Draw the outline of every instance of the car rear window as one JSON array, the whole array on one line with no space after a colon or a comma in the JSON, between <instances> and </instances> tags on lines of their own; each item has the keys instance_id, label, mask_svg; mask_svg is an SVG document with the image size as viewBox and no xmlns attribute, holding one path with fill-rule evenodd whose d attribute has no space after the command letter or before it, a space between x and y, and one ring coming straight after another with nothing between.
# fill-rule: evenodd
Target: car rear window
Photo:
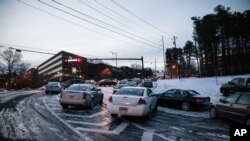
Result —
<instances>
[{"instance_id":1,"label":"car rear window","mask_svg":"<svg viewBox=\"0 0 250 141\"><path fill-rule=\"evenodd\" d=\"M58 83L48 83L48 86L58 86Z\"/></svg>"},{"instance_id":2,"label":"car rear window","mask_svg":"<svg viewBox=\"0 0 250 141\"><path fill-rule=\"evenodd\" d=\"M127 88L123 88L119 90L116 94L117 95L128 95L139 96L143 96L144 92L144 89L137 89Z\"/></svg>"},{"instance_id":3,"label":"car rear window","mask_svg":"<svg viewBox=\"0 0 250 141\"><path fill-rule=\"evenodd\" d=\"M73 90L84 91L88 90L88 86L86 86L78 84L74 84L70 86L67 90Z\"/></svg>"}]
</instances>

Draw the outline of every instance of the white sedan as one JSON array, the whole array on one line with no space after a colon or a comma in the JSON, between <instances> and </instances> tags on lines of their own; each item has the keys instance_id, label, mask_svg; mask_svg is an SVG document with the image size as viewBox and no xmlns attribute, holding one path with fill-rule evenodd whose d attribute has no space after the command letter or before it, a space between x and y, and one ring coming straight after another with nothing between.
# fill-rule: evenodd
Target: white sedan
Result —
<instances>
[{"instance_id":1,"label":"white sedan","mask_svg":"<svg viewBox=\"0 0 250 141\"><path fill-rule=\"evenodd\" d=\"M120 116L124 115L135 116L145 116L149 119L151 115L152 112L157 110L157 100L156 96L154 96L151 90L147 88L143 87L123 87L113 95L109 98L108 106L108 110L111 114L112 117L114 117L118 115Z\"/></svg>"}]
</instances>

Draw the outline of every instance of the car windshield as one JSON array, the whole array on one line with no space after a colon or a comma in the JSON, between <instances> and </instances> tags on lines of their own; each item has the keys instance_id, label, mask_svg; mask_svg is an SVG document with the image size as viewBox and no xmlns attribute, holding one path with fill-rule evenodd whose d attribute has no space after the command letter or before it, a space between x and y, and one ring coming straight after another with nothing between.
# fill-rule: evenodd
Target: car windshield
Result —
<instances>
[{"instance_id":1,"label":"car windshield","mask_svg":"<svg viewBox=\"0 0 250 141\"><path fill-rule=\"evenodd\" d=\"M58 83L56 82L50 82L49 81L48 86L58 86Z\"/></svg>"},{"instance_id":2,"label":"car windshield","mask_svg":"<svg viewBox=\"0 0 250 141\"><path fill-rule=\"evenodd\" d=\"M144 92L144 89L139 89L127 88L123 88L119 90L116 94L117 95L128 95L139 96L143 96Z\"/></svg>"},{"instance_id":3,"label":"car windshield","mask_svg":"<svg viewBox=\"0 0 250 141\"><path fill-rule=\"evenodd\" d=\"M144 82L144 86L153 86L152 82Z\"/></svg>"},{"instance_id":4,"label":"car windshield","mask_svg":"<svg viewBox=\"0 0 250 141\"><path fill-rule=\"evenodd\" d=\"M74 84L70 86L67 90L73 90L84 91L88 90L88 86L78 84Z\"/></svg>"}]
</instances>

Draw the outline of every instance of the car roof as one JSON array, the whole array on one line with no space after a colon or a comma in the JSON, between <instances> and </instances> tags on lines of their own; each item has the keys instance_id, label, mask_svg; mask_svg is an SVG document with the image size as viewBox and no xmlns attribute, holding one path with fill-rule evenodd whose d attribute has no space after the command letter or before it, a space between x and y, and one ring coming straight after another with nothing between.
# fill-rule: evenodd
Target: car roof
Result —
<instances>
[{"instance_id":1,"label":"car roof","mask_svg":"<svg viewBox=\"0 0 250 141\"><path fill-rule=\"evenodd\" d=\"M126 86L127 87L123 87L122 89L126 88L135 89L148 89L145 87L138 87Z\"/></svg>"}]
</instances>

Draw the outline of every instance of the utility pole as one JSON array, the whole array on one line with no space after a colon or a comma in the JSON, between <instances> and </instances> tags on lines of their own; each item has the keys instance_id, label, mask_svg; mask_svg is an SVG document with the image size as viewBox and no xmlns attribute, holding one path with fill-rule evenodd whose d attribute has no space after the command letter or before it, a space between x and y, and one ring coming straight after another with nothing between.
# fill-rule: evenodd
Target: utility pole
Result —
<instances>
[{"instance_id":1,"label":"utility pole","mask_svg":"<svg viewBox=\"0 0 250 141\"><path fill-rule=\"evenodd\" d=\"M155 59L155 71L154 69L155 73L155 78L157 76L156 73L156 57Z\"/></svg>"},{"instance_id":2,"label":"utility pole","mask_svg":"<svg viewBox=\"0 0 250 141\"><path fill-rule=\"evenodd\" d=\"M173 37L174 41L173 43L175 48L176 48L176 36Z\"/></svg>"},{"instance_id":3,"label":"utility pole","mask_svg":"<svg viewBox=\"0 0 250 141\"><path fill-rule=\"evenodd\" d=\"M163 76L164 74L164 80L165 78L166 68L165 55L164 49L165 51L164 46L164 38L162 34L162 40L163 54L163 61L164 67L164 71Z\"/></svg>"},{"instance_id":4,"label":"utility pole","mask_svg":"<svg viewBox=\"0 0 250 141\"><path fill-rule=\"evenodd\" d=\"M180 78L179 71L179 67L178 56L177 57L177 73L179 80ZM174 40L173 45L174 43L174 48L176 48L176 36L173 37Z\"/></svg>"}]
</instances>

